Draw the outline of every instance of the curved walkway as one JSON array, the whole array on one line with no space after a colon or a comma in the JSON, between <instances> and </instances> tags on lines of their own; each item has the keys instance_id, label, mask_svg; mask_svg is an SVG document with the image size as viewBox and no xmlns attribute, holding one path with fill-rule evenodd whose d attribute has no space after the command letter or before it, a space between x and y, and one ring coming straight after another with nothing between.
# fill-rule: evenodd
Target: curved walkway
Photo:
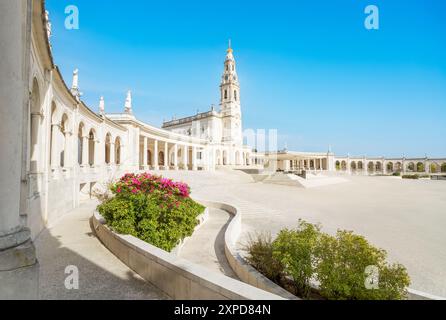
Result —
<instances>
[{"instance_id":1,"label":"curved walkway","mask_svg":"<svg viewBox=\"0 0 446 320\"><path fill-rule=\"evenodd\" d=\"M81 299L85 300L98 299L113 300L117 299L134 300L159 299L169 299L166 295L131 270L102 245L92 232L90 225L90 219L97 203L93 201L89 201L66 215L38 237L35 243L40 264L40 286L39 295L40 299L51 300ZM65 288L65 280L69 275L64 273L67 266L77 266L79 273L79 290L69 290Z\"/></svg>"},{"instance_id":2,"label":"curved walkway","mask_svg":"<svg viewBox=\"0 0 446 320\"><path fill-rule=\"evenodd\" d=\"M179 256L185 259L200 265L214 272L221 273L234 279L238 279L228 262L225 255L224 240L224 236L227 226L232 218L230 214L226 211L218 209L210 208L209 211L209 217L203 226L201 226L185 244L181 251Z\"/></svg>"}]
</instances>

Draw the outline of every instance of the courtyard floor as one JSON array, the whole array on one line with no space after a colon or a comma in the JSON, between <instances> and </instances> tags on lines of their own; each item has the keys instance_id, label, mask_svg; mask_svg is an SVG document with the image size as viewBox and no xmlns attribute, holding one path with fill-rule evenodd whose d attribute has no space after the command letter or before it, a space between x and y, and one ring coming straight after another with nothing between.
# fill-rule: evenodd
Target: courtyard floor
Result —
<instances>
[{"instance_id":1,"label":"courtyard floor","mask_svg":"<svg viewBox=\"0 0 446 320\"><path fill-rule=\"evenodd\" d=\"M172 172L162 172L163 175L189 183L192 188L192 195L198 198L226 202L238 206L242 211L243 230L242 243L248 234L257 231L269 231L274 235L284 227L296 227L299 217L315 224L319 222L323 225L323 230L329 233L335 233L337 229L346 229L365 236L373 244L386 250L390 261L402 263L407 268L412 280L411 288L446 298L446 181L416 180L403 180L391 177L366 177L358 176L346 177L349 181L345 183L306 189L289 186L254 183L250 177L244 173L228 171L204 172Z\"/></svg>"}]
</instances>

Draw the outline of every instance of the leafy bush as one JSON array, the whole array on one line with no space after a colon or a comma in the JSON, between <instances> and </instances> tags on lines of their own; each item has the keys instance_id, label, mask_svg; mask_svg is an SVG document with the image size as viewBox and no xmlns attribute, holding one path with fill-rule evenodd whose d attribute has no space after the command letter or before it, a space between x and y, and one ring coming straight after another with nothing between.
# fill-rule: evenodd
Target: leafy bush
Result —
<instances>
[{"instance_id":1,"label":"leafy bush","mask_svg":"<svg viewBox=\"0 0 446 320\"><path fill-rule=\"evenodd\" d=\"M400 177L401 176L401 172L395 172L394 171L393 176Z\"/></svg>"},{"instance_id":2,"label":"leafy bush","mask_svg":"<svg viewBox=\"0 0 446 320\"><path fill-rule=\"evenodd\" d=\"M403 179L407 179L418 180L419 179L419 175L413 174L415 175L403 175L402 177Z\"/></svg>"},{"instance_id":3,"label":"leafy bush","mask_svg":"<svg viewBox=\"0 0 446 320\"><path fill-rule=\"evenodd\" d=\"M281 278L283 271L283 267L281 263L273 257L273 250L272 239L271 234L265 233L259 233L254 235L249 235L248 242L244 249L247 253L246 260L255 268L261 273L274 282L280 285Z\"/></svg>"},{"instance_id":4,"label":"leafy bush","mask_svg":"<svg viewBox=\"0 0 446 320\"><path fill-rule=\"evenodd\" d=\"M273 243L273 257L283 265L285 273L293 278L294 283L297 294L303 297L308 297L311 290L310 282L315 272L314 268L318 259L316 253L320 235L320 227L300 220L297 230L290 230L286 229L281 231Z\"/></svg>"},{"instance_id":5,"label":"leafy bush","mask_svg":"<svg viewBox=\"0 0 446 320\"><path fill-rule=\"evenodd\" d=\"M319 225L314 225L301 220L296 230L282 230L274 241L263 235L251 240L247 248L249 254L247 259L249 263L267 277L286 288L288 276L292 278L297 294L307 299L311 291L311 280L319 282L319 294L325 299L364 299L395 300L404 299L407 294L406 289L410 283L410 279L404 266L397 264L389 265L386 261L386 252L373 246L363 237L348 231L338 231L335 237L322 233ZM371 275L366 272L370 265L377 270L378 276L377 289L367 288L366 284Z\"/></svg>"},{"instance_id":6,"label":"leafy bush","mask_svg":"<svg viewBox=\"0 0 446 320\"><path fill-rule=\"evenodd\" d=\"M114 197L105 201L98 206L98 210L112 229L119 233L132 235L167 251L171 251L180 241L193 233L195 227L198 223L197 217L204 211L204 207L189 198L190 190L186 184L177 182L148 174L135 175L127 174L111 187Z\"/></svg>"},{"instance_id":7,"label":"leafy bush","mask_svg":"<svg viewBox=\"0 0 446 320\"><path fill-rule=\"evenodd\" d=\"M362 236L356 235L349 231L338 231L336 237L334 237L324 234L321 238L319 250L319 256L320 260L317 269L317 278L320 284L320 291L321 295L329 299L337 299L371 300L375 299L382 300L390 299L395 300L406 298L406 293L405 289L410 283L409 277L404 267L400 264L388 265L386 262L386 252L373 246ZM367 288L365 284L368 276L369 276L365 271L368 266L373 266L377 268L378 274L378 281L376 289Z\"/></svg>"}]
</instances>

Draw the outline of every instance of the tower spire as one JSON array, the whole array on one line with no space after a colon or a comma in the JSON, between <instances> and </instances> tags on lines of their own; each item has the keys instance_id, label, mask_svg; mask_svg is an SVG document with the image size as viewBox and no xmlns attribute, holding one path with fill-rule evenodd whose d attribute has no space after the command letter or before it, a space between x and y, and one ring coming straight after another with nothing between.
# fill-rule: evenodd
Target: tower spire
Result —
<instances>
[{"instance_id":1,"label":"tower spire","mask_svg":"<svg viewBox=\"0 0 446 320\"><path fill-rule=\"evenodd\" d=\"M132 114L132 97L131 90L128 90L126 99L125 104L125 113Z\"/></svg>"}]
</instances>

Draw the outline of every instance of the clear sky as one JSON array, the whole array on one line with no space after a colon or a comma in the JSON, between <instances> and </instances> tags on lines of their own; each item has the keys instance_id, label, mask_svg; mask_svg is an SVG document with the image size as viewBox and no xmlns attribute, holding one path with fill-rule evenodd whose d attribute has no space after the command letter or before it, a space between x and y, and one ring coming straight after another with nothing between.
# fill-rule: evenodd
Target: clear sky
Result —
<instances>
[{"instance_id":1,"label":"clear sky","mask_svg":"<svg viewBox=\"0 0 446 320\"><path fill-rule=\"evenodd\" d=\"M380 156L446 156L446 0L362 0L254 1L173 0L163 1L141 0L116 1L94 0L46 0L53 29L52 43L55 60L69 85L73 68L80 68L79 79L84 101L96 112L101 94L105 97L107 113L123 111L126 91L132 89L134 112L138 118L159 127L163 120L195 114L197 110L204 111L219 103L219 86L228 39L232 39L240 79L244 129L279 129L279 147L302 151L327 151L329 144L336 154ZM370 4L377 5L380 11L380 30L366 30L364 8ZM75 4L79 8L80 30L65 30L65 6Z\"/></svg>"}]
</instances>

